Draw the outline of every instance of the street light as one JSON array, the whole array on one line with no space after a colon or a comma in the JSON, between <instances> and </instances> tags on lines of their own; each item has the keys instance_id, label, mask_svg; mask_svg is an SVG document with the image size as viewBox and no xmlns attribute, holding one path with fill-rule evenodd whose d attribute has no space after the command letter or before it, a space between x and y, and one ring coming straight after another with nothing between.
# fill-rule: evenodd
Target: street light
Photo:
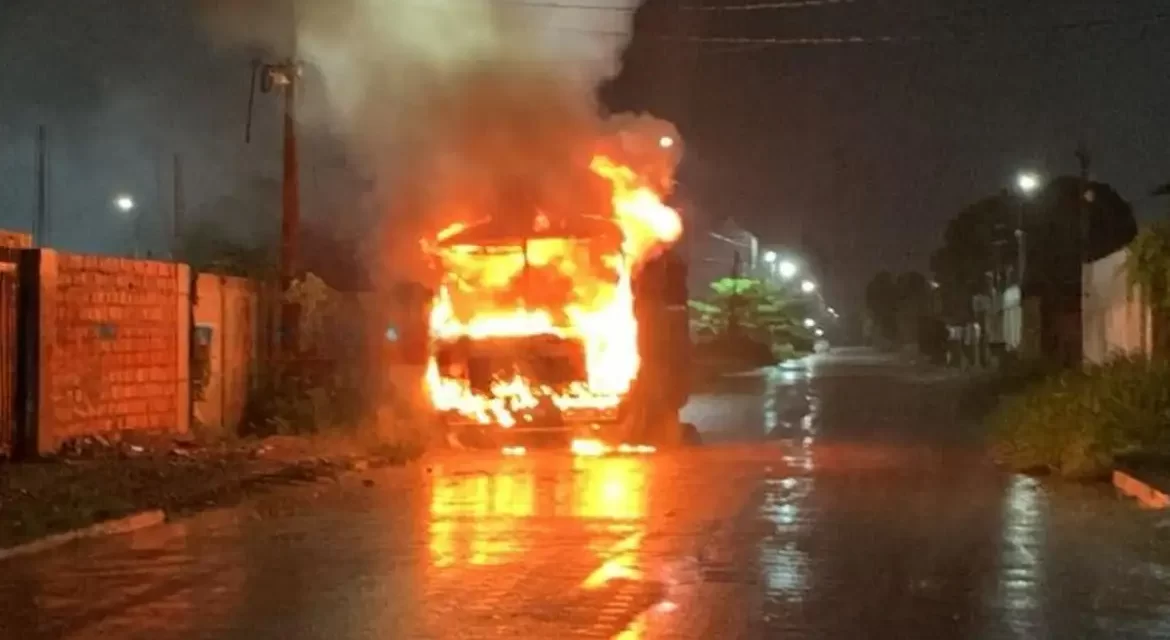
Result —
<instances>
[{"instance_id":1,"label":"street light","mask_svg":"<svg viewBox=\"0 0 1170 640\"><path fill-rule=\"evenodd\" d=\"M797 274L798 268L796 264L788 260L782 260L778 266L778 272L782 279L789 280Z\"/></svg>"},{"instance_id":2,"label":"street light","mask_svg":"<svg viewBox=\"0 0 1170 640\"><path fill-rule=\"evenodd\" d=\"M140 229L142 215L140 213L132 214L136 207L136 203L133 197L127 193L122 193L115 196L112 203L117 212L123 216L131 225L134 252L134 256L138 257L141 230Z\"/></svg>"},{"instance_id":3,"label":"street light","mask_svg":"<svg viewBox=\"0 0 1170 640\"><path fill-rule=\"evenodd\" d=\"M817 324L814 318L806 318L803 323L806 328L815 328Z\"/></svg>"},{"instance_id":4,"label":"street light","mask_svg":"<svg viewBox=\"0 0 1170 640\"><path fill-rule=\"evenodd\" d=\"M130 195L122 194L115 197L113 201L114 206L122 213L127 213L134 209L135 205L134 199Z\"/></svg>"},{"instance_id":5,"label":"street light","mask_svg":"<svg viewBox=\"0 0 1170 640\"><path fill-rule=\"evenodd\" d=\"M1040 179L1037 174L1030 172L1022 172L1017 175L1016 184L1019 190L1025 195L1029 195L1036 191L1040 185Z\"/></svg>"},{"instance_id":6,"label":"street light","mask_svg":"<svg viewBox=\"0 0 1170 640\"><path fill-rule=\"evenodd\" d=\"M664 149L668 149L674 146L675 141L672 137L668 136L662 136L659 140L659 146Z\"/></svg>"},{"instance_id":7,"label":"street light","mask_svg":"<svg viewBox=\"0 0 1170 640\"><path fill-rule=\"evenodd\" d=\"M817 328L814 333L818 337L823 337L824 335L824 330L819 328Z\"/></svg>"},{"instance_id":8,"label":"street light","mask_svg":"<svg viewBox=\"0 0 1170 640\"><path fill-rule=\"evenodd\" d=\"M813 293L817 288L815 283L810 280L804 280L801 284L801 292L808 294Z\"/></svg>"},{"instance_id":9,"label":"street light","mask_svg":"<svg viewBox=\"0 0 1170 640\"><path fill-rule=\"evenodd\" d=\"M777 260L778 256L776 252L770 250L765 252L763 258L766 263L771 264Z\"/></svg>"},{"instance_id":10,"label":"street light","mask_svg":"<svg viewBox=\"0 0 1170 640\"><path fill-rule=\"evenodd\" d=\"M1026 249L1024 224L1025 202L1021 200L1017 213L1017 227L1015 231L1017 242L1017 279L1022 292L1026 267ZM1017 174L1016 186L1025 199L1033 195L1040 186L1040 178L1035 172L1026 171Z\"/></svg>"}]
</instances>

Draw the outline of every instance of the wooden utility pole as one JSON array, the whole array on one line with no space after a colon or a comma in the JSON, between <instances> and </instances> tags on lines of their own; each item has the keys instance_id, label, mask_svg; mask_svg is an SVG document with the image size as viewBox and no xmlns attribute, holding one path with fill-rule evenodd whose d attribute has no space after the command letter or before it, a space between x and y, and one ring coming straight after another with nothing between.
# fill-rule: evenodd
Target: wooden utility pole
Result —
<instances>
[{"instance_id":1,"label":"wooden utility pole","mask_svg":"<svg viewBox=\"0 0 1170 640\"><path fill-rule=\"evenodd\" d=\"M297 304L283 298L295 279L297 271L297 242L300 227L299 168L296 123L296 91L301 72L301 64L292 57L277 63L261 63L257 61L253 64L252 89L249 98L248 116L244 141L250 141L253 103L256 81L259 77L261 92L268 93L278 89L283 91L283 159L281 239L279 263L279 284L282 297L280 317L280 347L283 355L289 356L295 353L298 347L298 329L300 310Z\"/></svg>"},{"instance_id":2,"label":"wooden utility pole","mask_svg":"<svg viewBox=\"0 0 1170 640\"><path fill-rule=\"evenodd\" d=\"M298 152L295 121L296 87L300 72L299 64L290 59L280 66L280 72L285 79L284 88L282 214L280 266L280 283L282 295L288 292L296 276L297 244L300 218L299 179ZM282 297L281 326L281 348L283 354L287 355L295 352L299 341L299 306Z\"/></svg>"}]
</instances>

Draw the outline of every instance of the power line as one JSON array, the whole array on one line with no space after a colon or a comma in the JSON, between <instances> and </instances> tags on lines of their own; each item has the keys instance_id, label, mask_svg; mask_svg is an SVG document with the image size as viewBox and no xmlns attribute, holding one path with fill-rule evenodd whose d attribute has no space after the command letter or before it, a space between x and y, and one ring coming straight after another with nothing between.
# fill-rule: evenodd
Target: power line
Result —
<instances>
[{"instance_id":1,"label":"power line","mask_svg":"<svg viewBox=\"0 0 1170 640\"><path fill-rule=\"evenodd\" d=\"M756 11L795 9L851 4L857 0L781 0L783 1L762 2L728 5L682 5L671 8L676 11L717 12ZM561 2L544 2L537 0L506 0L497 3L501 5L532 8L558 9L584 11L595 11L621 13L635 13L639 7L623 7L595 4L585 4Z\"/></svg>"},{"instance_id":2,"label":"power line","mask_svg":"<svg viewBox=\"0 0 1170 640\"><path fill-rule=\"evenodd\" d=\"M789 1L759 2L746 4L726 5L684 6L679 10L692 11L710 11L717 12L778 10L779 9L796 9L837 5L853 4L857 0L787 0Z\"/></svg>"},{"instance_id":3,"label":"power line","mask_svg":"<svg viewBox=\"0 0 1170 640\"><path fill-rule=\"evenodd\" d=\"M992 35L990 30L960 30L956 24L941 25L949 32L932 36L877 34L854 34L811 36L698 36L643 32L635 33L638 38L658 41L707 45L733 46L732 51L745 50L751 51L759 48L885 44L946 43L967 43ZM1170 22L1170 12L1126 19L1100 18L1073 21L1015 32L1016 35L1048 35L1079 31L1085 32L1124 27L1148 27ZM627 39L631 34L625 32L584 29L562 28L567 31Z\"/></svg>"}]
</instances>

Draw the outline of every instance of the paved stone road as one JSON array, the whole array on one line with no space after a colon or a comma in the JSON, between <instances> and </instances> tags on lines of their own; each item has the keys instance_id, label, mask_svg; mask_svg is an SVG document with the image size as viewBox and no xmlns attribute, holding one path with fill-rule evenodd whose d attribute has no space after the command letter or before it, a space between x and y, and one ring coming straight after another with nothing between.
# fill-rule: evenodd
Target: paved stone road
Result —
<instances>
[{"instance_id":1,"label":"paved stone road","mask_svg":"<svg viewBox=\"0 0 1170 640\"><path fill-rule=\"evenodd\" d=\"M461 639L678 638L1170 638L1170 527L1097 488L1056 488L996 472L978 456L977 431L955 419L955 381L862 352L837 352L800 367L726 380L687 408L710 444L688 451L646 456L574 459L551 452L513 459L479 454L438 456L417 467L369 474L329 484L282 488L239 509L217 512L121 538L83 543L55 553L0 563L0 638L274 638L457 638Z\"/></svg>"}]
</instances>

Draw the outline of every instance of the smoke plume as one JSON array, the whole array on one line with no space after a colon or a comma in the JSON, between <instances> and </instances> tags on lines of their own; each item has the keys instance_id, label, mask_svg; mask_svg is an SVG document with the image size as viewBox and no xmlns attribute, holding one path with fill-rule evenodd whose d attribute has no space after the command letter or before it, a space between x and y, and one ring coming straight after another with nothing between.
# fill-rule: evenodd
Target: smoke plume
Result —
<instances>
[{"instance_id":1,"label":"smoke plume","mask_svg":"<svg viewBox=\"0 0 1170 640\"><path fill-rule=\"evenodd\" d=\"M644 116L601 117L595 94L600 84L615 75L631 33L633 13L641 0L589 0L590 8L557 7L555 2L520 0L203 0L212 32L229 44L259 46L278 56L293 50L309 66L300 117L304 125L325 127L345 140L351 152L376 180L377 201L387 220L383 254L397 255L417 246L417 239L455 221L471 221L484 217L530 216L536 208L550 215L605 212L609 205L608 185L589 170L589 159L599 149L664 184L669 184L680 147L657 144L664 135L678 140L672 125Z\"/></svg>"}]
</instances>

